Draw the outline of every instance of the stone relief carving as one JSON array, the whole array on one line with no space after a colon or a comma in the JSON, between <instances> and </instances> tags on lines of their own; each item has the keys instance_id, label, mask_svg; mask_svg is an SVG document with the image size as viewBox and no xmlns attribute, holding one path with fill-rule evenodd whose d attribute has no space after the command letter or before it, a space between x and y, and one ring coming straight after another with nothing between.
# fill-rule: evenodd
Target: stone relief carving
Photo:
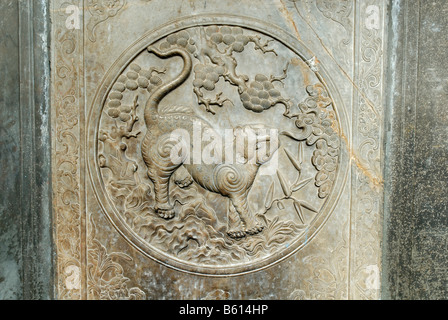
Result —
<instances>
[{"instance_id":1,"label":"stone relief carving","mask_svg":"<svg viewBox=\"0 0 448 320\"><path fill-rule=\"evenodd\" d=\"M327 18L341 25L345 29L346 33L346 37L340 40L338 47L344 57L343 62L347 68L350 68L350 59L347 57L351 54L352 48L349 47L352 42L353 24L352 20L353 10L356 1L352 0L342 0L338 1L322 0L316 0L316 6L321 13Z\"/></svg>"},{"instance_id":2,"label":"stone relief carving","mask_svg":"<svg viewBox=\"0 0 448 320\"><path fill-rule=\"evenodd\" d=\"M354 14L355 0L321 0L305 1L291 0L293 9L301 19L303 19L311 30L320 40L326 52L347 72L352 69L353 39L353 18ZM320 26L322 23L321 19L316 20L313 16L313 11L315 11L331 21L333 25L330 27L322 29ZM325 32L330 32L332 36L325 36Z\"/></svg>"},{"instance_id":3,"label":"stone relief carving","mask_svg":"<svg viewBox=\"0 0 448 320\"><path fill-rule=\"evenodd\" d=\"M99 241L95 239L96 227L93 219L90 219L90 233L88 237L88 258L87 275L89 291L89 299L98 300L146 300L146 294L140 289L136 287L128 288L128 283L130 279L124 276L124 268L119 264L118 260L131 262L132 258L125 254L116 252L108 253L105 247Z\"/></svg>"},{"instance_id":4,"label":"stone relief carving","mask_svg":"<svg viewBox=\"0 0 448 320\"><path fill-rule=\"evenodd\" d=\"M98 25L103 22L112 17L116 16L121 9L126 5L127 0L87 0L87 7L91 15L91 17L88 22L86 26L88 31L89 41L96 42L96 36L95 32Z\"/></svg>"},{"instance_id":5,"label":"stone relief carving","mask_svg":"<svg viewBox=\"0 0 448 320\"><path fill-rule=\"evenodd\" d=\"M155 248L190 272L219 273L222 266L225 273L231 273L235 264L245 271L251 261L269 258L296 241L322 214L322 209L333 190L337 175L340 151L339 124L332 100L327 89L306 62L274 39L242 27L223 24L191 27L169 34L139 53L117 77L104 101L104 108L99 120L97 162L107 195L114 205L112 210L124 221L123 228L129 228L144 241L143 245L151 253ZM240 153L233 147L234 162L226 162L224 146L219 146L218 156L212 164L195 163L194 152L190 152L175 163L171 156L179 141L171 139L173 131L182 130L189 137L195 136L195 127L199 127L198 135L222 139L221 133L230 128L233 142L241 138L248 147L248 130L255 133L253 148ZM271 59L280 71L250 74L243 71L261 59ZM264 176L257 173L277 155L281 159L279 166L271 175ZM307 80L314 79L314 84L296 85L297 75L288 80L289 73L308 73ZM240 121L223 121L226 112L241 113ZM272 128L277 133L278 143L274 144L268 134ZM200 141L200 150L208 150L211 139ZM264 208L251 201L251 197L263 199ZM264 114L270 111L278 122L272 123ZM258 149L270 150L260 155Z\"/></svg>"},{"instance_id":6,"label":"stone relief carving","mask_svg":"<svg viewBox=\"0 0 448 320\"><path fill-rule=\"evenodd\" d=\"M346 167L344 153L347 124L340 115L341 105L337 92L320 64L320 52L311 53L294 45L294 41L262 23L253 23L251 19L213 18L167 27L155 37L148 36L145 44L128 49L107 75L92 106L93 116L83 114L83 37L92 40L84 45L94 46L99 25L113 17L117 24L128 8L125 1L54 1L53 54L55 152L54 159L54 193L58 279L58 297L62 299L100 298L145 299L145 293L129 283L140 283L126 272L129 251L111 246L109 254L103 244L110 227L92 225L84 211L84 192L88 174L82 171L83 155L91 153L95 156L88 161L88 167L101 208L126 241L150 258L177 270L209 276L244 274L265 268L301 249L322 228L338 201L345 180L340 178ZM352 181L353 209L351 224L352 236L334 244L304 257L307 264L313 267L290 297L312 299L376 298L379 291L367 282L379 273L370 272L377 263L380 223L378 162L381 152L381 91L382 31L363 28L363 9L369 5L384 4L373 0L366 3L339 1L316 1L309 16L334 12L328 18L348 31L353 28L350 13L361 25L362 39L355 38L353 46L360 44L359 66L354 69L354 81L362 91L360 95L361 111L353 114L354 149L361 154L355 160L359 169ZM167 92L159 102L157 113L166 122L180 123L183 117L198 119L216 135L225 138L224 129L231 129L233 138L247 136L250 130L278 129L280 143L274 153L261 160L251 185L247 186L247 210L240 214L229 197L202 186L196 174L182 165L170 175L166 188L168 210L157 210L154 183L148 174L148 165L143 156L145 138L154 127L146 124L145 109L152 95L178 77L186 65L181 55L163 56L174 50L190 56L192 67L185 81ZM90 13L80 31L65 28L65 7L71 4L85 8ZM225 299L238 293L216 290L206 296L211 299ZM353 65L350 46L337 37L333 40L349 52L346 64ZM270 165L278 155L278 168L268 175L261 174ZM87 151L82 144L84 129L90 130ZM256 159L248 154L234 152L241 160ZM101 263L111 266L112 273L103 273ZM97 239L85 231L100 230ZM269 146L269 141L260 136L260 145Z\"/></svg>"},{"instance_id":7,"label":"stone relief carving","mask_svg":"<svg viewBox=\"0 0 448 320\"><path fill-rule=\"evenodd\" d=\"M355 143L356 154L354 158L355 164L355 171L354 190L352 202L355 206L351 230L355 230L350 250L355 252L352 256L352 267L349 271L355 279L349 293L349 298L361 299L377 299L379 295L379 253L380 225L381 215L380 204L382 200L380 193L382 181L380 165L381 149L382 124L378 119L383 119L382 108L382 78L384 29L380 28L373 28L367 22L371 13L368 9L372 7L378 9L383 6L382 1L334 1L316 0L316 7L328 18L340 24L350 33L356 25L352 26L350 20L350 15L354 10L356 14L354 18L359 25L360 37L354 39L355 43L359 48L357 59L359 64L351 81L358 97L357 107L354 112L356 127L355 137L358 137ZM295 296L311 297L309 293L296 295L304 290L298 290ZM352 40L342 40L341 45L346 47ZM381 21L374 21L376 26L381 25Z\"/></svg>"},{"instance_id":8,"label":"stone relief carving","mask_svg":"<svg viewBox=\"0 0 448 320\"><path fill-rule=\"evenodd\" d=\"M379 270L379 259L373 258L379 256L380 248L379 243L376 239L381 239L381 212L380 205L382 198L380 191L382 187L381 160L382 122L383 116L382 103L382 97L383 41L383 31L368 27L365 22L368 16L367 8L371 5L379 7L380 1L368 1L359 5L359 11L362 17L359 61L360 67L356 78L360 88L359 97L359 110L357 114L357 130L359 134L359 158L357 168L355 186L359 191L356 206L354 223L356 227L355 238L358 246L354 260L355 290L356 298L369 299L377 299L379 295L379 287L369 284L372 266ZM375 276L379 278L379 273Z\"/></svg>"},{"instance_id":9,"label":"stone relief carving","mask_svg":"<svg viewBox=\"0 0 448 320\"><path fill-rule=\"evenodd\" d=\"M54 67L53 98L54 110L52 124L55 129L54 150L53 202L57 227L57 245L58 273L62 276L58 278L59 299L81 299L81 284L80 279L82 267L81 258L81 218L80 205L81 201L80 190L80 174L79 170L80 148L79 136L80 124L80 116L77 111L79 104L79 86L78 81L81 73L77 57L80 41L78 33L65 27L65 15L60 23L55 22L54 29ZM55 12L65 12L65 8L70 4L79 5L79 1L72 1L71 3L67 2L56 8Z\"/></svg>"},{"instance_id":10,"label":"stone relief carving","mask_svg":"<svg viewBox=\"0 0 448 320\"><path fill-rule=\"evenodd\" d=\"M348 236L342 230L342 241L329 246L324 254L312 254L304 258L306 264L310 266L312 276L302 279L299 288L295 290L290 294L289 299L294 300L344 300L348 298L348 290L347 279L348 281L347 251L349 244ZM344 225L343 230L347 230L347 225Z\"/></svg>"},{"instance_id":11,"label":"stone relief carving","mask_svg":"<svg viewBox=\"0 0 448 320\"><path fill-rule=\"evenodd\" d=\"M352 22L350 18L353 9L354 1L352 0L342 0L338 1L326 0L316 0L316 6L321 13L326 17L342 25L350 36L352 29ZM343 41L347 44L351 40L347 39Z\"/></svg>"},{"instance_id":12,"label":"stone relief carving","mask_svg":"<svg viewBox=\"0 0 448 320\"><path fill-rule=\"evenodd\" d=\"M218 193L230 199L234 210L238 212L241 224L244 224L244 229L234 230L229 229L228 234L234 238L244 236L244 233L251 234L259 233L263 228L261 224L256 223L255 218L248 210L247 197L261 163L262 159L257 159L254 164L232 165L224 164L224 159L220 160L218 165L191 165L193 159L185 158L175 165L171 158L171 151L174 146L168 138L176 128L182 128L193 137L194 122L198 123L203 130L210 131L214 129L208 123L197 117L188 114L193 113L188 110L182 114L178 107L170 107L164 110L163 116L159 112L159 103L170 91L174 90L188 78L192 70L192 59L186 50L179 48L162 52L150 47L149 51L162 58L172 57L177 55L182 57L184 65L182 72L179 76L162 86L151 95L146 105L144 114L147 132L141 147L144 160L148 170L148 175L154 186L155 202L155 212L165 219L172 219L175 213L174 206L170 204L169 193L169 181L174 172L183 165L196 183L206 190ZM257 136L255 143L260 143L262 138ZM216 76L212 72L203 76Z\"/></svg>"}]
</instances>

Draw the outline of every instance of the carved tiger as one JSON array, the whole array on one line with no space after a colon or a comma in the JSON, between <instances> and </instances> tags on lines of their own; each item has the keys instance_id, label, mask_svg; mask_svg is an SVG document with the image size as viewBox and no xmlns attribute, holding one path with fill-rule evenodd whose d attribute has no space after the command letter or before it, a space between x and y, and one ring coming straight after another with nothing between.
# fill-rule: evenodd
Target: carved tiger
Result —
<instances>
[{"instance_id":1,"label":"carved tiger","mask_svg":"<svg viewBox=\"0 0 448 320\"><path fill-rule=\"evenodd\" d=\"M188 52L180 47L163 52L149 46L148 51L163 59L178 56L182 58L184 66L180 74L175 78L167 83L162 85L152 93L146 104L144 113L145 123L147 127L147 133L142 144L142 155L147 168L147 175L154 185L155 206L154 210L161 217L165 219L172 219L175 215L175 209L169 198L169 187L171 176L181 167L185 169L193 180L204 189L221 195L230 199L228 235L233 238L238 238L259 233L264 229L264 225L256 218L249 208L247 198L256 176L261 165L271 159L278 147L266 157L258 158L258 152L244 152L243 156L246 163L226 164L224 160L219 164L194 164L191 153L189 161L185 158L180 161L173 162L171 154L177 142L172 140L172 131L180 129L185 130L192 138L194 124L200 123L202 133L208 130L213 131L212 126L202 119L194 115L191 108L173 106L165 109L163 113L159 113L159 104L166 95L180 86L189 78L192 70L192 61ZM269 138L265 135L256 135L255 148L259 148L261 143L269 143ZM239 217L239 221L234 220L235 210ZM188 178L182 177L183 183L188 184ZM244 133L244 127L240 132Z\"/></svg>"}]
</instances>

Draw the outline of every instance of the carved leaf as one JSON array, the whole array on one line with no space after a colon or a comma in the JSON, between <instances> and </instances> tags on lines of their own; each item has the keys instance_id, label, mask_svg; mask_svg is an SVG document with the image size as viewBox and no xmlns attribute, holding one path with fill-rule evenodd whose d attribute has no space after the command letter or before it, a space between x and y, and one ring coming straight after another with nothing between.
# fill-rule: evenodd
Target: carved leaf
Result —
<instances>
[{"instance_id":1,"label":"carved leaf","mask_svg":"<svg viewBox=\"0 0 448 320\"><path fill-rule=\"evenodd\" d=\"M302 170L302 162L299 161L301 160L295 159L292 155L288 150L284 149L285 153L295 168L300 174Z\"/></svg>"},{"instance_id":2,"label":"carved leaf","mask_svg":"<svg viewBox=\"0 0 448 320\"><path fill-rule=\"evenodd\" d=\"M296 201L294 203L294 207L297 213L299 218L304 225L305 223L305 221L303 213L300 202Z\"/></svg>"},{"instance_id":3,"label":"carved leaf","mask_svg":"<svg viewBox=\"0 0 448 320\"><path fill-rule=\"evenodd\" d=\"M303 164L304 158L304 146L302 141L300 144L299 142L298 155L298 160L300 164Z\"/></svg>"},{"instance_id":4,"label":"carved leaf","mask_svg":"<svg viewBox=\"0 0 448 320\"><path fill-rule=\"evenodd\" d=\"M286 197L290 198L292 194L291 190L282 174L278 171L277 170L277 175L280 182L280 184L284 193Z\"/></svg>"},{"instance_id":5,"label":"carved leaf","mask_svg":"<svg viewBox=\"0 0 448 320\"><path fill-rule=\"evenodd\" d=\"M270 187L267 193L265 204L265 208L267 209L271 207L273 199L274 191L274 182L272 182Z\"/></svg>"},{"instance_id":6,"label":"carved leaf","mask_svg":"<svg viewBox=\"0 0 448 320\"><path fill-rule=\"evenodd\" d=\"M292 192L296 192L305 187L309 182L313 180L313 178L309 178L309 179L299 182L292 187Z\"/></svg>"},{"instance_id":7,"label":"carved leaf","mask_svg":"<svg viewBox=\"0 0 448 320\"><path fill-rule=\"evenodd\" d=\"M300 202L300 206L305 208L315 213L319 213L317 212L319 211L312 206L306 202L304 201L300 201L299 204Z\"/></svg>"}]
</instances>

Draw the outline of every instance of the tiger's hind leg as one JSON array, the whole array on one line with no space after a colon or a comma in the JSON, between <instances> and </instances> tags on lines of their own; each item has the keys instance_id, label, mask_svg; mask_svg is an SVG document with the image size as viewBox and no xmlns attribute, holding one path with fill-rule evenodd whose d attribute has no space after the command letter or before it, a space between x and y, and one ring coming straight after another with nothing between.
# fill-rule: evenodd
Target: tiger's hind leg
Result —
<instances>
[{"instance_id":1,"label":"tiger's hind leg","mask_svg":"<svg viewBox=\"0 0 448 320\"><path fill-rule=\"evenodd\" d=\"M262 232L265 227L254 215L250 212L247 200L247 192L243 192L243 193L231 195L230 198L232 203L234 207L238 213L241 221L241 225L244 226L243 232L249 235L254 235ZM242 230L237 230L240 231Z\"/></svg>"},{"instance_id":2,"label":"tiger's hind leg","mask_svg":"<svg viewBox=\"0 0 448 320\"><path fill-rule=\"evenodd\" d=\"M150 177L153 182L154 186L155 203L154 208L155 212L163 219L170 219L174 218L175 214L174 206L170 203L169 194L169 186L170 178L174 171L174 170L165 171L157 170L157 174L152 177Z\"/></svg>"},{"instance_id":3,"label":"tiger's hind leg","mask_svg":"<svg viewBox=\"0 0 448 320\"><path fill-rule=\"evenodd\" d=\"M170 152L172 145L164 139L159 139L158 143L152 146L148 143L145 144L144 155L144 159L148 170L147 172L149 179L153 182L154 188L155 205L154 206L155 213L164 219L170 219L174 218L175 214L174 206L170 203L169 194L169 189L170 179L174 172L178 169L181 164L174 164L170 158ZM164 153L159 152L163 149Z\"/></svg>"},{"instance_id":4,"label":"tiger's hind leg","mask_svg":"<svg viewBox=\"0 0 448 320\"><path fill-rule=\"evenodd\" d=\"M231 200L228 200L228 207L227 211L228 217L228 226L227 235L232 238L235 239L240 239L246 237L245 228L244 224L242 222L239 214L236 210Z\"/></svg>"}]
</instances>

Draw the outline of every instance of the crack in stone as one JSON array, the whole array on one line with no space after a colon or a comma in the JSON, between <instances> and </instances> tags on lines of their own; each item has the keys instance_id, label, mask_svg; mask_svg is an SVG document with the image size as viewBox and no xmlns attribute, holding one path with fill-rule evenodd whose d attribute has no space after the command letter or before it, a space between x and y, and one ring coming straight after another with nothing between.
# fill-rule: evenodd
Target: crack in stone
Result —
<instances>
[{"instance_id":1,"label":"crack in stone","mask_svg":"<svg viewBox=\"0 0 448 320\"><path fill-rule=\"evenodd\" d=\"M349 81L359 94L365 99L366 103L371 109L378 118L380 118L380 115L376 109L374 103L368 98L366 94L354 81L350 76L344 69L337 61L322 39L318 34L311 24L301 13L297 5L294 1L294 6L298 14L306 24L307 24L319 41L324 49L340 70ZM286 8L285 6L285 10L290 14Z\"/></svg>"},{"instance_id":2,"label":"crack in stone","mask_svg":"<svg viewBox=\"0 0 448 320\"><path fill-rule=\"evenodd\" d=\"M378 190L384 185L384 181L381 175L374 173L372 168L369 168L360 158L350 146L348 139L345 134L341 131L340 135L341 139L345 142L350 159L369 181L374 188ZM381 117L371 100L367 96L364 91L360 88L358 86L340 64L336 60L322 39L306 18L301 14L296 2L294 2L294 6L298 14L306 24L307 24L319 41L324 49L340 70L356 90L365 100L367 105L370 107L377 117ZM281 5L279 9L283 16L294 28L297 37L300 41L300 35L297 27L290 12L287 8L283 0L278 0ZM318 64L317 58L316 63Z\"/></svg>"},{"instance_id":3,"label":"crack in stone","mask_svg":"<svg viewBox=\"0 0 448 320\"><path fill-rule=\"evenodd\" d=\"M289 23L294 28L296 35L296 36L300 41L301 37L297 27L296 23L295 23L292 15L287 8L283 0L277 0L279 1L278 4L279 9L282 14L282 15Z\"/></svg>"},{"instance_id":4,"label":"crack in stone","mask_svg":"<svg viewBox=\"0 0 448 320\"><path fill-rule=\"evenodd\" d=\"M384 181L383 176L382 178L380 174L372 172L374 170L373 169L366 166L360 158L350 146L349 143L348 139L345 134L341 131L340 138L345 142L350 159L363 174L365 176L366 176L371 183L372 186L378 191L383 187Z\"/></svg>"}]
</instances>

